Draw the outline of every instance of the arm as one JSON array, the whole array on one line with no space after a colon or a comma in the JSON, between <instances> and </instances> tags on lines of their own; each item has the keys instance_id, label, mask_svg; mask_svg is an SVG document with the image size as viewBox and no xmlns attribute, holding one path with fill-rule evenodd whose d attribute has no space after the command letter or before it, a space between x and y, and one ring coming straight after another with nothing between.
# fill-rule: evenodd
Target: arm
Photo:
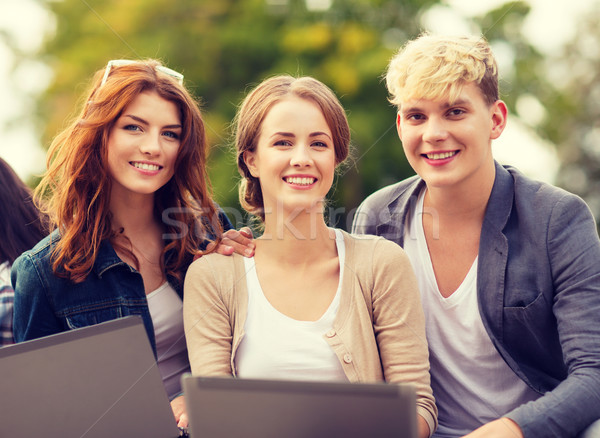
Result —
<instances>
[{"instance_id":1,"label":"arm","mask_svg":"<svg viewBox=\"0 0 600 438\"><path fill-rule=\"evenodd\" d=\"M225 278L230 278L233 273L233 267L222 263L224 259L232 264L232 259L222 257L218 255L210 255L197 260L191 264L186 275L184 286L184 304L183 308L184 322L189 359L192 373L196 375L232 375L231 362L233 331L229 316L229 310L226 303L223 299L223 294L232 294L233 281L225 285L220 282ZM214 264L218 259L221 263Z\"/></svg>"},{"instance_id":2,"label":"arm","mask_svg":"<svg viewBox=\"0 0 600 438\"><path fill-rule=\"evenodd\" d=\"M552 310L557 326L564 361L568 369L568 376L556 387L534 402L523 405L506 415L520 426L525 437L544 436L573 437L593 421L600 418L600 326L598 319L600 307L600 245L594 220L586 205L579 198L566 194L552 209L547 231L547 256L551 266L554 295ZM542 343L545 335L540 333Z\"/></svg>"},{"instance_id":3,"label":"arm","mask_svg":"<svg viewBox=\"0 0 600 438\"><path fill-rule=\"evenodd\" d=\"M65 331L61 322L55 315L50 301L47 296L46 283L41 276L39 268L28 254L24 254L14 261L11 272L11 280L15 289L13 327L15 342L21 342Z\"/></svg>"},{"instance_id":4,"label":"arm","mask_svg":"<svg viewBox=\"0 0 600 438\"><path fill-rule=\"evenodd\" d=\"M410 382L416 386L419 437L428 437L437 428L437 410L430 385L428 350L425 331L425 321L415 276L407 256L399 246L386 240L379 240L374 247L373 256L373 288L372 297L374 330L380 354L385 380L389 382Z\"/></svg>"}]
</instances>

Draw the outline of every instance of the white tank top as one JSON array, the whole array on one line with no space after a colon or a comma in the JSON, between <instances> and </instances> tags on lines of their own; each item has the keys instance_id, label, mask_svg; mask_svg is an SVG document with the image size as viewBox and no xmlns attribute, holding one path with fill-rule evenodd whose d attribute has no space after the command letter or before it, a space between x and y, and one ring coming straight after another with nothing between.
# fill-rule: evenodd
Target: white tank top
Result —
<instances>
[{"instance_id":1,"label":"white tank top","mask_svg":"<svg viewBox=\"0 0 600 438\"><path fill-rule=\"evenodd\" d=\"M318 321L300 321L286 316L273 307L264 295L256 273L254 258L244 258L248 293L248 310L245 325L245 334L239 346L234 360L238 376L244 378L266 378L271 379L336 381L348 380L336 355L324 338L324 334L331 329L339 306L344 265L344 240L339 230L335 230L340 272L340 278L335 296L325 312Z\"/></svg>"},{"instance_id":2,"label":"white tank top","mask_svg":"<svg viewBox=\"0 0 600 438\"><path fill-rule=\"evenodd\" d=\"M180 378L182 374L190 371L184 332L182 308L183 304L181 299L169 283L167 281L157 289L147 295L148 306L154 327L158 361L158 365L165 389L170 399L181 392Z\"/></svg>"},{"instance_id":3,"label":"white tank top","mask_svg":"<svg viewBox=\"0 0 600 438\"><path fill-rule=\"evenodd\" d=\"M417 277L426 319L426 332L429 345L431 368L431 385L439 412L439 426L433 436L438 438L461 437L485 423L498 418L525 402L536 399L540 396L525 384L508 366L494 347L483 325L478 306L477 285L477 256L463 282L449 298L443 298L438 288L425 237L422 222L424 190L420 195L415 211L409 214L404 239L404 248L411 261Z\"/></svg>"}]
</instances>

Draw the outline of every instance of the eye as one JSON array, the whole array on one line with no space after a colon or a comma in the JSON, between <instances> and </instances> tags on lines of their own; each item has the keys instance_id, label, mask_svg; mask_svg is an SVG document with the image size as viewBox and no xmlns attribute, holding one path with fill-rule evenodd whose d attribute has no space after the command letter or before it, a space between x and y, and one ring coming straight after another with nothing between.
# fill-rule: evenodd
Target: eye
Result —
<instances>
[{"instance_id":1,"label":"eye","mask_svg":"<svg viewBox=\"0 0 600 438\"><path fill-rule=\"evenodd\" d=\"M418 122L424 120L425 120L425 116L423 114L419 113L410 113L412 114L407 114L405 117L405 119L409 121Z\"/></svg>"},{"instance_id":2,"label":"eye","mask_svg":"<svg viewBox=\"0 0 600 438\"><path fill-rule=\"evenodd\" d=\"M141 127L137 125L133 124L128 124L123 127L124 130L131 131L141 131Z\"/></svg>"},{"instance_id":3,"label":"eye","mask_svg":"<svg viewBox=\"0 0 600 438\"><path fill-rule=\"evenodd\" d=\"M314 141L311 145L311 146L319 148L328 148L328 144L326 142L320 141Z\"/></svg>"},{"instance_id":4,"label":"eye","mask_svg":"<svg viewBox=\"0 0 600 438\"><path fill-rule=\"evenodd\" d=\"M178 140L180 137L181 136L177 133L172 131L166 131L162 133L164 134L163 135L174 140Z\"/></svg>"},{"instance_id":5,"label":"eye","mask_svg":"<svg viewBox=\"0 0 600 438\"><path fill-rule=\"evenodd\" d=\"M446 113L451 117L457 117L461 116L467 112L460 108L452 108Z\"/></svg>"},{"instance_id":6,"label":"eye","mask_svg":"<svg viewBox=\"0 0 600 438\"><path fill-rule=\"evenodd\" d=\"M291 147L292 145L291 141L283 139L279 139L281 140L278 140L273 143L275 147L276 146L287 147Z\"/></svg>"}]
</instances>

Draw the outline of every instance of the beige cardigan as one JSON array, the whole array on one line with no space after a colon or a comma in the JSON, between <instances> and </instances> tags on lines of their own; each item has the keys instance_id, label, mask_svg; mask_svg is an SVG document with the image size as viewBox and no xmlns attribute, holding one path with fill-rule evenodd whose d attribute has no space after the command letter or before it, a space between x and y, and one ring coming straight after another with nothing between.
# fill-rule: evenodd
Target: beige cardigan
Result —
<instances>
[{"instance_id":1,"label":"beige cardigan","mask_svg":"<svg viewBox=\"0 0 600 438\"><path fill-rule=\"evenodd\" d=\"M323 335L338 357L346 375L351 382L411 382L417 387L417 411L427 422L432 434L437 425L437 411L430 386L428 348L425 333L425 323L415 276L407 256L401 247L380 237L351 235L343 232L346 251L340 305L332 329ZM211 254L194 261L187 271L184 287L184 324L192 373L198 375L235 375L234 358L244 332L248 298L245 268L243 258L237 255L229 256Z\"/></svg>"}]
</instances>

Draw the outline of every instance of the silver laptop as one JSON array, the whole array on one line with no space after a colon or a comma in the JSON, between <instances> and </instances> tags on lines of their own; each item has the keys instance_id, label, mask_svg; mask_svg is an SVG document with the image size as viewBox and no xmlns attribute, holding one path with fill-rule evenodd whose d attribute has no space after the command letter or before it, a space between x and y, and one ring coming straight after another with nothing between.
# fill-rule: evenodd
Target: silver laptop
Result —
<instances>
[{"instance_id":1,"label":"silver laptop","mask_svg":"<svg viewBox=\"0 0 600 438\"><path fill-rule=\"evenodd\" d=\"M137 316L131 316L6 347L0 349L0 368L2 407L0 411L0 437L90 438L141 437L172 438L180 436L141 318Z\"/></svg>"},{"instance_id":2,"label":"silver laptop","mask_svg":"<svg viewBox=\"0 0 600 438\"><path fill-rule=\"evenodd\" d=\"M190 424L189 433L192 438L236 437L253 438L283 437L288 438L322 438L341 437L348 438L381 437L412 438L417 437L415 388L411 385L371 384L289 381L201 377L186 375L182 379Z\"/></svg>"}]
</instances>

